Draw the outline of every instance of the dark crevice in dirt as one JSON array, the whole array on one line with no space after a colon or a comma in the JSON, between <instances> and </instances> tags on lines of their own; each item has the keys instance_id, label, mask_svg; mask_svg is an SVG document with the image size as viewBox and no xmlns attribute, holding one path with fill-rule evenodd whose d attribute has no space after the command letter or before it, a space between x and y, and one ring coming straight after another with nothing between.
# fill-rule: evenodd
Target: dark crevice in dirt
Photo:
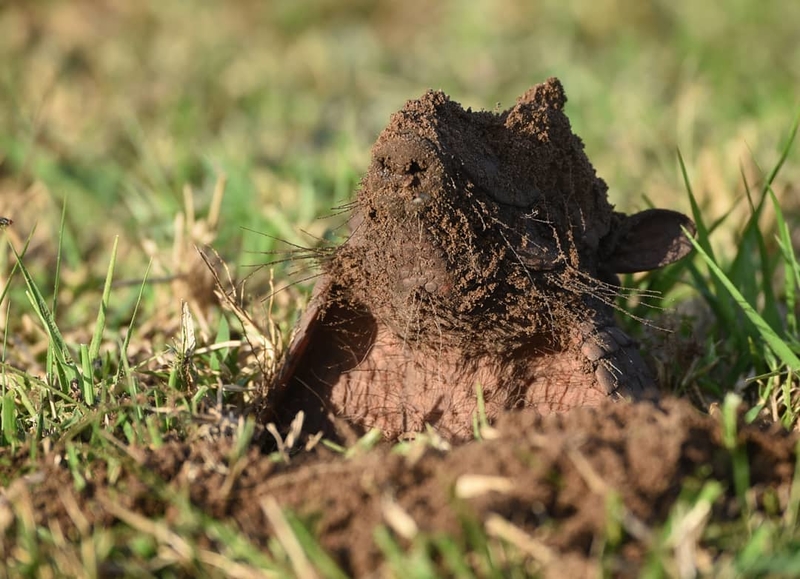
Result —
<instances>
[{"instance_id":1,"label":"dark crevice in dirt","mask_svg":"<svg viewBox=\"0 0 800 579\"><path fill-rule=\"evenodd\" d=\"M112 486L104 463L87 465L88 486L80 493L73 490L72 476L66 466L53 466L53 454L43 460L39 482L30 486L37 523L45 525L57 520L69 539L78 539L78 532L65 506L64 493L72 495L90 524L108 526L118 519L108 509L106 500L149 517L172 519L175 507L169 497L182 494L211 516L232 522L257 545L264 548L273 531L260 506L267 496L311 522L322 544L346 571L364 577L379 567L382 557L372 538L376 526L387 523L381 503L390 498L412 518L422 532L447 532L461 538L463 516L482 522L494 512L545 544L555 555L550 570L582 563L585 571L598 565L593 549L606 535L609 492L617 493L628 512L648 528L663 524L689 478L722 480L726 491L715 505L714 516L718 521L738 515L739 509L733 488L730 453L723 447L718 421L697 411L686 402L670 399L661 403L609 404L543 417L531 411L512 412L499 422L495 440L469 443L444 453L430 448L417 458L404 457L384 447L348 461L323 449L298 465L279 465L253 448L235 465L228 464L231 443L199 441L191 444L172 442L156 450L146 450L140 463L128 462ZM787 501L794 468L796 437L776 427L741 426L737 443L747 451L756 506L760 507L764 491L770 488L781 501ZM643 542L627 534L614 553L607 553L605 564L635 572L648 550ZM507 486L470 498L457 496L465 474L504 477ZM7 533L3 540L8 550L13 536Z\"/></svg>"}]
</instances>

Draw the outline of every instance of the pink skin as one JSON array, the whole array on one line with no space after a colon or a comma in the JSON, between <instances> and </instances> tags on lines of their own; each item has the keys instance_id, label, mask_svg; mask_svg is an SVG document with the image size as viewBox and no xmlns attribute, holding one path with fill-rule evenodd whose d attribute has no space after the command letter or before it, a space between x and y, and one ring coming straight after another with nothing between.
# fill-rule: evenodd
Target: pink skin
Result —
<instances>
[{"instance_id":1,"label":"pink skin","mask_svg":"<svg viewBox=\"0 0 800 579\"><path fill-rule=\"evenodd\" d=\"M500 357L496 354L468 355L451 346L439 348L423 347L407 343L386 324L377 324L369 312L328 303L323 313L319 307L332 291L326 275L318 283L311 303L300 324L278 382L279 387L292 386L291 394L282 404L283 415L292 416L299 410L304 410L310 430L320 429L335 436L335 418L345 420L359 432L378 427L389 440L403 438L430 425L449 440L464 440L472 436L473 418L478 411L477 385L481 386L486 415L490 422L509 409L531 406L543 413L560 412L577 406L596 405L607 399L634 399L648 396L654 383L632 340L608 320L605 325L592 319L574 330L571 344L556 351L543 337Z\"/></svg>"},{"instance_id":2,"label":"pink skin","mask_svg":"<svg viewBox=\"0 0 800 579\"><path fill-rule=\"evenodd\" d=\"M467 359L455 350L435 353L415 351L404 344L384 326L380 326L369 353L355 368L340 375L337 382L331 385L330 403L334 413L365 429L378 428L390 439L402 438L410 433L423 431L427 423L438 429L445 438L454 440L467 439L472 436L473 417L478 411L477 385L481 386L487 418L491 421L508 409L522 406L535 408L544 413L562 411L575 406L598 404L610 396L599 386L592 372L576 372L583 362L574 350L546 354L532 352L524 367L489 356Z\"/></svg>"}]
</instances>

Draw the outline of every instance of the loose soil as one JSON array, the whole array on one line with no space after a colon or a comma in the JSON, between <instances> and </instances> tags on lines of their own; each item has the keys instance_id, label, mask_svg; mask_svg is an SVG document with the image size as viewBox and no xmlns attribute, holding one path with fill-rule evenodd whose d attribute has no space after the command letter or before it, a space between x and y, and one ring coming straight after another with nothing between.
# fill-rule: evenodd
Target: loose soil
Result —
<instances>
[{"instance_id":1,"label":"loose soil","mask_svg":"<svg viewBox=\"0 0 800 579\"><path fill-rule=\"evenodd\" d=\"M323 273L271 395L266 418L286 425L300 409L307 414L310 431L322 430L332 437L338 435L333 418L345 418L358 432L377 427L390 439L402 438L431 425L449 440L468 440L476 407L476 383L481 385L486 414L493 420L513 408L532 407L544 413L599 403L607 398L642 399L652 394L655 382L632 340L613 322L613 303L619 289L616 273L653 269L681 258L691 248L680 227L693 228L689 218L668 210L651 210L630 216L615 212L607 199L607 186L596 174L564 111L566 96L558 79L551 79L525 92L510 109L501 113L467 111L440 92L430 91L395 114L372 148L372 162L354 202L350 237L340 246L320 257Z\"/></svg>"},{"instance_id":2,"label":"loose soil","mask_svg":"<svg viewBox=\"0 0 800 579\"><path fill-rule=\"evenodd\" d=\"M85 466L86 488L77 493L62 454L47 455L35 473L6 490L0 502L0 519L7 528L27 499L37 523L52 527L57 523L71 542L81 539L74 505L85 518L83 533L97 525L108 526L121 519L120 512L132 511L151 518L172 520L177 508L168 496L184 496L214 518L231 521L258 546L264 547L275 532L263 506L272 498L308 522L321 543L347 573L365 578L381 571L381 553L373 537L377 526L387 525L400 545L408 545L408 534L448 533L465 545L464 521L471 521L493 534L515 541L531 570L555 576L598 576L601 552L604 567L619 576L635 576L649 550L657 546L655 530L672 512L680 491L709 478L721 481L725 490L710 514L713 524L736 518L740 508L733 489L731 453L724 446L719 422L682 401L669 399L660 403L604 404L596 408L579 408L561 415L542 416L528 409L507 415L497 425L490 440L472 442L446 452L421 445L402 455L384 446L348 460L321 448L294 457L291 464L278 464L253 447L241 458L231 463L231 441L170 442L160 448L132 451L133 459L112 474L103 462ZM741 426L735 444L745 451L749 464L753 504L760 511L767 495L785 509L794 470L796 437L775 426ZM12 534L3 533L3 553L10 553ZM619 539L607 535L614 524L622 526Z\"/></svg>"}]
</instances>

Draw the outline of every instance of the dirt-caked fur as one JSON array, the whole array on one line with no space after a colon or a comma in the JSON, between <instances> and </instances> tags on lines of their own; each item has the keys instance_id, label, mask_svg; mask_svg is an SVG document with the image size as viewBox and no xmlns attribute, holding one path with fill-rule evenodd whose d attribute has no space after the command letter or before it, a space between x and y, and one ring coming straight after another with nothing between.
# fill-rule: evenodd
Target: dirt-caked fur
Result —
<instances>
[{"instance_id":1,"label":"dirt-caked fur","mask_svg":"<svg viewBox=\"0 0 800 579\"><path fill-rule=\"evenodd\" d=\"M480 388L490 420L510 408L532 406L546 412L599 402L608 397L642 398L654 383L632 340L614 324L611 307L619 289L616 274L656 268L684 256L690 247L680 227L693 228L687 217L671 211L649 210L630 217L614 211L607 198L607 185L596 174L564 112L566 98L559 80L552 79L527 91L510 110L500 113L467 111L441 92L429 91L394 115L372 149L372 161L355 201L349 238L322 262L323 272L273 391L272 408L280 423L304 409L311 427L332 432L334 416L346 419L359 431L378 426L391 439L422 430L429 423L450 439L470 436Z\"/></svg>"}]
</instances>

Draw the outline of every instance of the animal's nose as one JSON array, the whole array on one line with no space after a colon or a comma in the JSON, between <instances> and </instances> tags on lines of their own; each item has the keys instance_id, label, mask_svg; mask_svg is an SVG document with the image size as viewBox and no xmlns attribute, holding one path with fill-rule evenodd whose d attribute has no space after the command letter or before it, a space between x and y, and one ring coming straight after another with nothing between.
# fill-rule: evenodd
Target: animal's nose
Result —
<instances>
[{"instance_id":1,"label":"animal's nose","mask_svg":"<svg viewBox=\"0 0 800 579\"><path fill-rule=\"evenodd\" d=\"M374 160L384 169L395 176L418 176L426 171L432 163L435 157L435 148L426 140L414 134L409 134L394 138L390 141L378 143L373 151Z\"/></svg>"}]
</instances>

